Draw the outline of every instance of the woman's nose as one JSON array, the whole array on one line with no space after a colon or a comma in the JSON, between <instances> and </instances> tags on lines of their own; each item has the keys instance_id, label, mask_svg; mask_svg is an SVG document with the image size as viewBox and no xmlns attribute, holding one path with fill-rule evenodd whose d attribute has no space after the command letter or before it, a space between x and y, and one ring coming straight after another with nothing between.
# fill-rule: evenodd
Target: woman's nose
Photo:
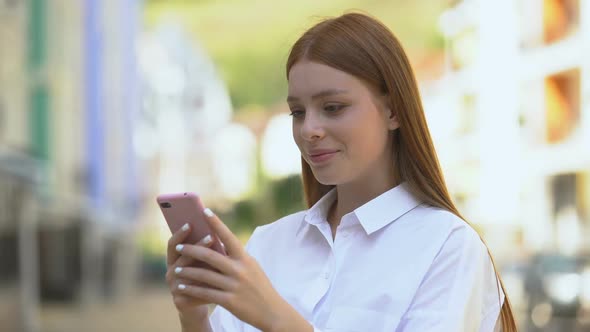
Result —
<instances>
[{"instance_id":1,"label":"woman's nose","mask_svg":"<svg viewBox=\"0 0 590 332\"><path fill-rule=\"evenodd\" d=\"M306 140L311 141L316 140L322 138L325 134L325 130L322 122L320 118L312 112L307 111L301 127L301 136Z\"/></svg>"}]
</instances>

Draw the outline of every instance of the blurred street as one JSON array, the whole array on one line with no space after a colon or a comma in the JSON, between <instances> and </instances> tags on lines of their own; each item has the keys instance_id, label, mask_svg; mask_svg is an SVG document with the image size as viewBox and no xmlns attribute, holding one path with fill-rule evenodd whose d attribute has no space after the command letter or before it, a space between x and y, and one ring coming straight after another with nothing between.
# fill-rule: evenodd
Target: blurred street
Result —
<instances>
[{"instance_id":1,"label":"blurred street","mask_svg":"<svg viewBox=\"0 0 590 332\"><path fill-rule=\"evenodd\" d=\"M574 318L556 318L551 320L548 324L542 328L528 326L528 328L526 324L521 324L521 332L582 332L586 332L590 331L590 326L587 322L583 323Z\"/></svg>"},{"instance_id":2,"label":"blurred street","mask_svg":"<svg viewBox=\"0 0 590 332\"><path fill-rule=\"evenodd\" d=\"M72 308L72 305L53 305L44 307L41 314L42 332L75 332L79 331L96 332L110 331L114 332L133 331L151 332L168 331L179 331L179 325L177 316L167 289L152 286L148 286L126 300L92 306L85 309L81 308ZM552 318L544 327L538 328L526 322L523 312L518 312L517 318L520 323L520 332L590 332L590 317L581 318Z\"/></svg>"},{"instance_id":3,"label":"blurred street","mask_svg":"<svg viewBox=\"0 0 590 332\"><path fill-rule=\"evenodd\" d=\"M577 332L586 332L590 331L590 325L587 323L582 323L578 322L575 318L556 318L550 322L545 327L540 329L535 327L523 328L522 332Z\"/></svg>"},{"instance_id":4,"label":"blurred street","mask_svg":"<svg viewBox=\"0 0 590 332\"><path fill-rule=\"evenodd\" d=\"M179 325L176 313L172 304L170 295L165 288L148 287L127 300L92 306L86 309L74 308L70 305L55 305L44 307L41 314L42 332L75 332L80 331L95 332L111 331L115 332L132 331L152 332L167 331L179 331ZM519 312L517 318L520 323L520 332L590 332L590 317L582 318L553 318L543 328L538 328L533 325L527 325L523 312Z\"/></svg>"},{"instance_id":5,"label":"blurred street","mask_svg":"<svg viewBox=\"0 0 590 332\"><path fill-rule=\"evenodd\" d=\"M181 331L177 315L169 293L166 288L149 287L141 290L136 294L127 298L90 306L86 308L80 306L76 308L71 304L55 304L44 306L41 312L41 332L99 332L110 331L114 332L135 331L150 332L173 331Z\"/></svg>"}]
</instances>

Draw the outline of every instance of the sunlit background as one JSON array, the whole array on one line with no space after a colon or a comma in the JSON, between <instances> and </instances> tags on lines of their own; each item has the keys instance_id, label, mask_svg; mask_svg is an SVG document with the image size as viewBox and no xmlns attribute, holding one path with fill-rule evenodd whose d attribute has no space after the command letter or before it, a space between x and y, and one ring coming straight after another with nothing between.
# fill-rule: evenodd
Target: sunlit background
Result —
<instances>
[{"instance_id":1,"label":"sunlit background","mask_svg":"<svg viewBox=\"0 0 590 332\"><path fill-rule=\"evenodd\" d=\"M158 193L195 190L245 243L255 227L304 208L301 194L299 153L291 138L291 119L287 116L285 64L290 46L302 32L325 16L338 15L349 9L361 9L381 19L400 39L410 57L419 82L428 121L453 199L467 218L483 234L502 273L523 331L590 331L590 0L384 0L294 1L256 0L0 0L0 331L52 332L65 331L180 331L175 310L165 284L165 246L170 233L154 200Z\"/></svg>"}]
</instances>

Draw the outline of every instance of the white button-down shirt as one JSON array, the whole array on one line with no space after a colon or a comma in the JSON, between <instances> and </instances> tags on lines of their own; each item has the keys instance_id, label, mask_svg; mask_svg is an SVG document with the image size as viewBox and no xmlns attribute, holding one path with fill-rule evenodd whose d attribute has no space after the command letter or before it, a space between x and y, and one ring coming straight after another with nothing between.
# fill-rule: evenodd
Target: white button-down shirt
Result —
<instances>
[{"instance_id":1,"label":"white button-down shirt","mask_svg":"<svg viewBox=\"0 0 590 332\"><path fill-rule=\"evenodd\" d=\"M466 223L452 213L422 204L402 184L382 194L343 217L333 240L330 226L326 218L329 208L336 197L336 191L332 190L308 210L287 216L273 223L256 228L246 247L248 252L258 261L278 292L319 331L423 332L430 331L452 332L465 331L493 332L504 298L496 277L486 248L477 233ZM242 322L219 305L209 319L214 331L259 331L254 327Z\"/></svg>"}]
</instances>

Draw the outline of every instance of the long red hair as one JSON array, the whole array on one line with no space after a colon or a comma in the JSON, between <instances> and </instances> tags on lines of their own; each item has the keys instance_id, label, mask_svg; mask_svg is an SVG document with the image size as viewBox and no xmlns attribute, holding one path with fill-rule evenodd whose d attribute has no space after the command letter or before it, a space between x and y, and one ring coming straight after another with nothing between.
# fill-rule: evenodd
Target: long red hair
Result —
<instances>
[{"instance_id":1,"label":"long red hair","mask_svg":"<svg viewBox=\"0 0 590 332\"><path fill-rule=\"evenodd\" d=\"M409 61L399 41L387 27L376 19L362 13L348 13L341 16L324 20L308 30L296 41L291 50L286 65L287 80L291 68L298 61L306 60L321 63L353 75L389 97L389 102L398 119L400 126L394 133L393 153L395 162L394 175L399 182L405 182L412 193L429 205L449 211L465 220L455 206L448 192L428 128L416 80ZM306 161L302 158L302 178L305 200L309 208L334 186L318 183ZM505 297L500 313L503 332L515 332L517 329L509 300L491 254L489 254Z\"/></svg>"}]
</instances>

